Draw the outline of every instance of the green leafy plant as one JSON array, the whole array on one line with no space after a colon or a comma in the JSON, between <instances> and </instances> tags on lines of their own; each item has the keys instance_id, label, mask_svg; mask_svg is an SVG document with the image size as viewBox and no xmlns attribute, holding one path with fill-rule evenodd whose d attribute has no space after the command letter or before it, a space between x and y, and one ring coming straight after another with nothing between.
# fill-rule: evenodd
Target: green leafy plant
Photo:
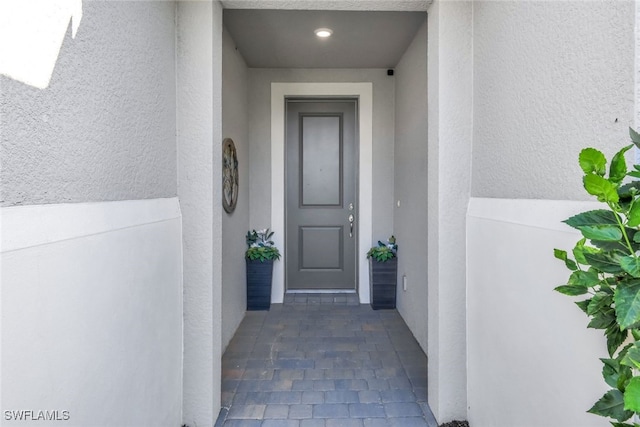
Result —
<instances>
[{"instance_id":1,"label":"green leafy plant","mask_svg":"<svg viewBox=\"0 0 640 427\"><path fill-rule=\"evenodd\" d=\"M274 243L271 239L274 233L269 228L258 231L252 230L247 232L246 239L247 246L248 248L245 255L248 260L258 260L262 262L272 260L276 260L280 258L280 254Z\"/></svg>"},{"instance_id":2,"label":"green leafy plant","mask_svg":"<svg viewBox=\"0 0 640 427\"><path fill-rule=\"evenodd\" d=\"M609 358L602 358L603 367L602 373L606 383L612 387L588 412L615 420L610 423L615 427L640 427L637 423L626 423L632 416L640 414L640 299L640 181L634 180L624 183L625 177L640 178L640 165L634 165L633 170L628 170L624 154L634 146L640 147L640 134L630 129L632 144L624 147L613 156L607 173L607 161L603 153L593 148L586 148L579 153L579 164L584 173L583 182L586 191L605 204L607 208L583 212L564 221L568 225L580 231L583 237L572 249L572 259L567 251L555 249L553 254L563 262L571 272L567 283L554 289L560 293L571 296L587 296L575 303L590 318L587 328L602 329L606 337Z\"/></svg>"},{"instance_id":3,"label":"green leafy plant","mask_svg":"<svg viewBox=\"0 0 640 427\"><path fill-rule=\"evenodd\" d=\"M394 258L397 256L397 246L395 237L393 235L389 238L387 243L383 243L380 241L378 241L378 245L371 248L367 253L367 258L372 258L379 262L385 262Z\"/></svg>"}]
</instances>

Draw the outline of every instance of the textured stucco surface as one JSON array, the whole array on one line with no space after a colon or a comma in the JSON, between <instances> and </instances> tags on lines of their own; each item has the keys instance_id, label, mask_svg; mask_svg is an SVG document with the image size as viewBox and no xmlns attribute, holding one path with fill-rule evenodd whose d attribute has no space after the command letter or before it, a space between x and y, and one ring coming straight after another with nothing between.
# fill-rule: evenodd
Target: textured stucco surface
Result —
<instances>
[{"instance_id":1,"label":"textured stucco surface","mask_svg":"<svg viewBox=\"0 0 640 427\"><path fill-rule=\"evenodd\" d=\"M0 75L0 156L2 160L0 205L5 206L55 203L172 197L176 195L175 102L175 46L174 5L170 2L88 2L83 3L83 17L75 38L71 38L70 27L63 42L49 87L38 89Z\"/></svg>"},{"instance_id":2,"label":"textured stucco surface","mask_svg":"<svg viewBox=\"0 0 640 427\"><path fill-rule=\"evenodd\" d=\"M429 122L428 175L428 364L428 394L430 406L439 423L466 418L466 320L465 224L470 188L472 117L472 2L433 2L428 15L428 118Z\"/></svg>"},{"instance_id":3,"label":"textured stucco surface","mask_svg":"<svg viewBox=\"0 0 640 427\"><path fill-rule=\"evenodd\" d=\"M373 238L382 239L392 234L393 220L393 169L394 109L395 89L394 78L386 75L386 70L376 69L345 70L339 69L250 69L249 103L250 125L250 201L251 205L250 224L252 228L263 228L269 226L271 209L271 167L270 163L271 149L270 141L271 129L271 82L373 82L373 187Z\"/></svg>"},{"instance_id":4,"label":"textured stucco surface","mask_svg":"<svg viewBox=\"0 0 640 427\"><path fill-rule=\"evenodd\" d=\"M398 260L398 282L397 307L412 332L422 347L426 352L427 346L427 324L425 320L425 309L427 302L427 224L427 27L425 14L425 21L397 66L395 75L396 89L394 172L394 192L395 200L400 202L400 206L396 206L394 216L394 233L398 241L400 250ZM407 291L402 290L402 275L407 276Z\"/></svg>"},{"instance_id":5,"label":"textured stucco surface","mask_svg":"<svg viewBox=\"0 0 640 427\"><path fill-rule=\"evenodd\" d=\"M183 218L184 318L183 423L192 426L214 425L220 408L221 370L221 298L221 226L221 150L217 149L221 136L221 90L222 10L218 2L177 2L178 37L177 66L178 192Z\"/></svg>"},{"instance_id":6,"label":"textured stucco surface","mask_svg":"<svg viewBox=\"0 0 640 427\"><path fill-rule=\"evenodd\" d=\"M238 157L239 191L237 204L233 214L222 213L222 244L225 249L222 260L222 348L225 349L243 318L246 310L246 273L244 255L246 247L245 236L249 226L249 145L248 90L248 69L241 55L235 48L234 41L225 29L223 33L222 82L222 130L223 138L233 138ZM214 149L221 150L222 140L218 144L214 144Z\"/></svg>"},{"instance_id":7,"label":"textured stucco surface","mask_svg":"<svg viewBox=\"0 0 640 427\"><path fill-rule=\"evenodd\" d=\"M563 2L474 2L474 123L472 195L486 197L565 199L574 200L588 198L582 187L577 157L582 147L591 146L603 150L609 159L628 140L628 126L633 125L634 85L634 1Z\"/></svg>"}]
</instances>

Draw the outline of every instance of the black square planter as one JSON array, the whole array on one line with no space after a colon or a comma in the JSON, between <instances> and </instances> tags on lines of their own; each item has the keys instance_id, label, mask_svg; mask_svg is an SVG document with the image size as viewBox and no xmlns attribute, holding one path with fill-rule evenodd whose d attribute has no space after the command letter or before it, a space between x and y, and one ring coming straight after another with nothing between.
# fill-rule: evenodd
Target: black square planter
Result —
<instances>
[{"instance_id":1,"label":"black square planter","mask_svg":"<svg viewBox=\"0 0 640 427\"><path fill-rule=\"evenodd\" d=\"M384 309L396 309L397 276L397 258L382 262L377 261L372 258L370 260L370 290L371 306L373 310Z\"/></svg>"},{"instance_id":2,"label":"black square planter","mask_svg":"<svg viewBox=\"0 0 640 427\"><path fill-rule=\"evenodd\" d=\"M247 310L251 311L264 310L269 310L271 301L272 278L273 266L273 260L266 261L262 262L258 260L252 260L246 259L246 272L247 294Z\"/></svg>"}]
</instances>

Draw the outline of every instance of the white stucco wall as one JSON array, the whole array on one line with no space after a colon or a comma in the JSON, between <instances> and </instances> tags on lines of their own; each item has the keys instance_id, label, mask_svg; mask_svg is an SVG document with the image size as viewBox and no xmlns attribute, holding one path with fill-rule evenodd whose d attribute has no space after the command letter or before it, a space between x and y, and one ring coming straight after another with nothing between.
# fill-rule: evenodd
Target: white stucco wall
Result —
<instances>
[{"instance_id":1,"label":"white stucco wall","mask_svg":"<svg viewBox=\"0 0 640 427\"><path fill-rule=\"evenodd\" d=\"M601 330L587 329L588 319L570 298L553 291L556 286L566 283L569 273L564 264L553 257L553 248L570 251L581 236L561 221L577 213L602 207L599 203L585 202L535 200L474 199L470 203L467 226L467 292L468 400L470 424L474 426L519 427L539 426L554 427L603 426L608 425L604 418L585 412L609 389L602 378L600 357L607 357L606 341Z\"/></svg>"},{"instance_id":2,"label":"white stucco wall","mask_svg":"<svg viewBox=\"0 0 640 427\"><path fill-rule=\"evenodd\" d=\"M393 221L393 162L394 114L394 78L386 76L386 70L376 69L357 70L345 69L336 70L314 69L250 69L249 103L250 131L250 201L251 205L250 222L251 228L262 228L270 226L271 206L270 170L271 148L270 144L271 126L271 82L285 82L289 83L302 82L373 82L373 168L374 172L373 185L373 235L375 239L388 237L392 233Z\"/></svg>"},{"instance_id":3,"label":"white stucco wall","mask_svg":"<svg viewBox=\"0 0 640 427\"><path fill-rule=\"evenodd\" d=\"M472 2L435 1L430 7L428 14L428 147L428 341L427 349L428 363L428 402L439 423L466 418L466 375L465 292L466 282L464 262L465 256L465 220L470 188L472 117Z\"/></svg>"},{"instance_id":4,"label":"white stucco wall","mask_svg":"<svg viewBox=\"0 0 640 427\"><path fill-rule=\"evenodd\" d=\"M182 419L182 288L181 219L177 198L136 201L69 204L0 208L1 239L0 260L0 285L2 317L0 367L2 374L0 406L3 426L27 426L54 425L110 427L115 426L178 426ZM58 411L58 417L64 417L63 411L68 411L68 421L15 421L13 411L40 411Z\"/></svg>"},{"instance_id":5,"label":"white stucco wall","mask_svg":"<svg viewBox=\"0 0 640 427\"><path fill-rule=\"evenodd\" d=\"M578 200L590 198L583 190L577 159L580 150L589 145L604 151L608 158L629 141L627 128L634 123L634 34L635 8L633 2L474 2L474 74L473 195L483 197L557 199L565 200L533 200L471 199L467 227L467 342L469 419L472 425L513 426L601 426L607 424L603 418L585 413L607 388L601 378L599 357L606 357L606 345L600 331L586 330L587 318L565 297L552 290L567 279L566 269L552 257L553 247L571 249L580 236L559 222L571 215L599 205Z\"/></svg>"},{"instance_id":6,"label":"white stucco wall","mask_svg":"<svg viewBox=\"0 0 640 427\"><path fill-rule=\"evenodd\" d=\"M425 352L427 348L427 324L425 315L427 304L427 128L427 26L425 13L425 22L395 69L396 92L394 170L394 195L396 203L394 215L394 232L399 244L397 308ZM402 278L404 274L407 279L407 291L402 290Z\"/></svg>"},{"instance_id":7,"label":"white stucco wall","mask_svg":"<svg viewBox=\"0 0 640 427\"><path fill-rule=\"evenodd\" d=\"M175 118L175 50L174 5L169 2L99 2L85 1L82 7L82 20L75 36L71 38L71 24L62 43L49 85L42 90L0 75L0 156L2 160L0 206L171 197L176 195ZM29 15L11 17L11 1L2 6L8 20L29 19ZM33 14L44 13L35 6ZM25 42L17 37L13 43Z\"/></svg>"},{"instance_id":8,"label":"white stucco wall","mask_svg":"<svg viewBox=\"0 0 640 427\"><path fill-rule=\"evenodd\" d=\"M177 134L178 156L178 193L183 214L184 270L184 384L183 402L184 408L183 422L189 425L212 425L217 418L220 408L221 364L222 349L221 340L221 302L222 298L221 279L222 210L221 205L221 132L222 11L218 1L177 2Z\"/></svg>"},{"instance_id":9,"label":"white stucco wall","mask_svg":"<svg viewBox=\"0 0 640 427\"><path fill-rule=\"evenodd\" d=\"M628 127L633 125L634 83L634 32L635 10L633 1L492 2L474 2L474 129L472 194L477 197L533 198L578 200L586 198L580 180L572 179L578 170L577 155L582 147L591 146L604 150L610 158L628 139Z\"/></svg>"},{"instance_id":10,"label":"white stucco wall","mask_svg":"<svg viewBox=\"0 0 640 427\"><path fill-rule=\"evenodd\" d=\"M224 250L222 264L222 348L225 349L243 318L246 311L246 272L244 254L246 249L245 236L249 227L249 128L248 105L248 70L243 58L235 48L235 44L226 29L223 33L222 72L222 137L233 139L237 152L239 177L239 192L236 208L232 214L222 213L222 243ZM213 147L220 149L222 141Z\"/></svg>"}]
</instances>

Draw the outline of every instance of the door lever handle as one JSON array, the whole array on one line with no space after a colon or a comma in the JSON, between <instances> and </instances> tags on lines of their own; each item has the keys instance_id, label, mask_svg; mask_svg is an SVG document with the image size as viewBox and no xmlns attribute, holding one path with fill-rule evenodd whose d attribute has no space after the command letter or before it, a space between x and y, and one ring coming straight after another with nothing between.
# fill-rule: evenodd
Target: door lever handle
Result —
<instances>
[{"instance_id":1,"label":"door lever handle","mask_svg":"<svg viewBox=\"0 0 640 427\"><path fill-rule=\"evenodd\" d=\"M349 236L352 237L353 237L353 231L354 215L352 214L350 214L348 218L350 225L350 229Z\"/></svg>"}]
</instances>

